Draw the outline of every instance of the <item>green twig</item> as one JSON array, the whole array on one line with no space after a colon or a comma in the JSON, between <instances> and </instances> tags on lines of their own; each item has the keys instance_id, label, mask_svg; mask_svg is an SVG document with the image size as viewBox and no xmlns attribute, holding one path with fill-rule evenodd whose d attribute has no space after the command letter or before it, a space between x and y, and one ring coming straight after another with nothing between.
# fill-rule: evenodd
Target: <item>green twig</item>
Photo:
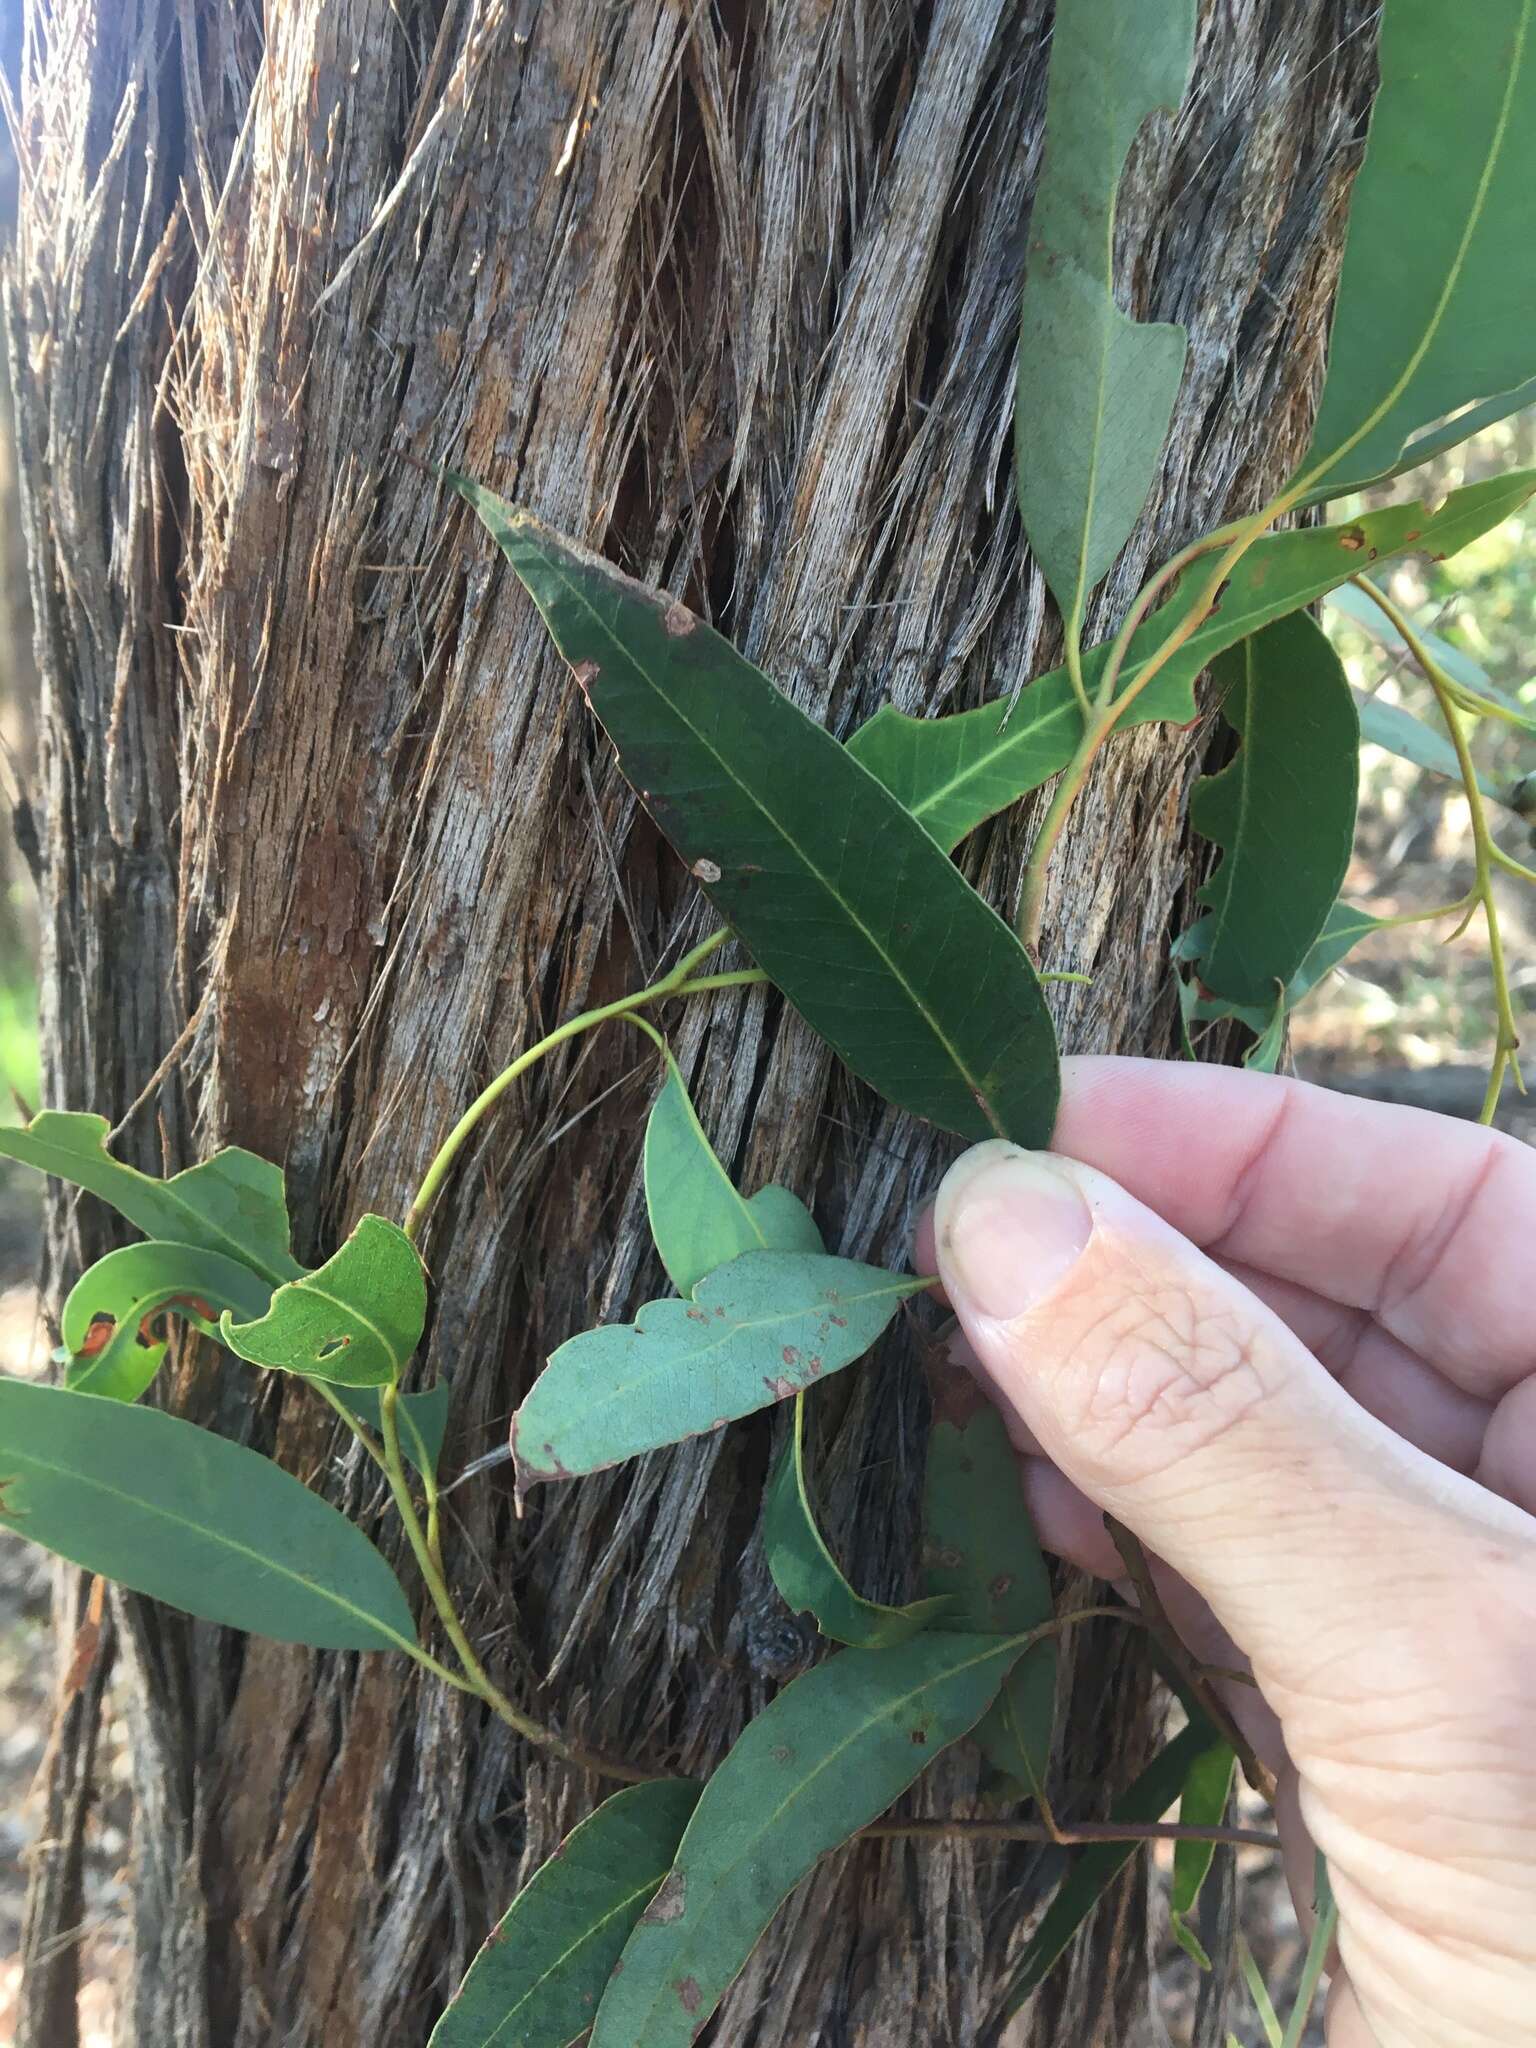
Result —
<instances>
[{"instance_id":1,"label":"green twig","mask_svg":"<svg viewBox=\"0 0 1536 2048\"><path fill-rule=\"evenodd\" d=\"M1491 842L1489 848L1490 858L1494 863L1516 878L1532 884L1536 884L1536 869L1525 864L1516 859L1495 843Z\"/></svg>"},{"instance_id":2,"label":"green twig","mask_svg":"<svg viewBox=\"0 0 1536 2048\"><path fill-rule=\"evenodd\" d=\"M407 1213L403 1227L406 1235L414 1241L458 1156L480 1123L523 1074L559 1045L600 1024L677 995L698 993L710 988L739 985L745 977L758 978L752 969L739 976L719 976L690 981L692 970L722 944L729 934L723 929L712 934L685 956L667 976L643 989L569 1019L514 1059L481 1093L459 1119L435 1155Z\"/></svg>"},{"instance_id":3,"label":"green twig","mask_svg":"<svg viewBox=\"0 0 1536 2048\"><path fill-rule=\"evenodd\" d=\"M1296 487L1273 500L1249 520L1226 527L1183 550L1140 593L1112 644L1100 677L1093 710L1077 748L1058 781L1025 867L1017 924L1020 939L1032 953L1038 952L1049 863L1068 817L1100 749L1131 706L1179 650L1208 619L1230 574L1267 528L1296 502ZM1186 567L1224 541L1229 543L1189 610L1151 654L1124 690L1115 694L1130 642L1157 592Z\"/></svg>"},{"instance_id":4,"label":"green twig","mask_svg":"<svg viewBox=\"0 0 1536 2048\"><path fill-rule=\"evenodd\" d=\"M1316 1856L1316 1883L1314 1905L1314 1926L1297 1989L1296 1997L1282 2041L1282 2048L1300 2048L1317 1988L1337 1929L1338 1911L1329 1880L1325 1861L1320 1852Z\"/></svg>"},{"instance_id":5,"label":"green twig","mask_svg":"<svg viewBox=\"0 0 1536 2048\"><path fill-rule=\"evenodd\" d=\"M1377 585L1360 576L1351 581L1372 599L1396 630L1433 689L1457 757L1473 835L1475 878L1469 895L1473 906L1482 904L1496 1008L1496 1038L1494 1056L1479 1121L1490 1125L1496 1112L1506 1071L1514 1070L1517 1085L1521 1085L1517 1060L1519 1041L1493 879L1493 867L1509 861L1495 845L1452 682L1398 606Z\"/></svg>"},{"instance_id":6,"label":"green twig","mask_svg":"<svg viewBox=\"0 0 1536 2048\"><path fill-rule=\"evenodd\" d=\"M626 1782L643 1782L655 1775L625 1762L594 1753L570 1743L517 1709L494 1684L477 1657L460 1620L450 1592L417 1514L400 1448L397 1414L398 1386L391 1384L381 1389L380 1404L385 1469L398 1512L439 1620L462 1666L468 1684L463 1687L479 1696L502 1721L527 1741L554 1754L574 1766Z\"/></svg>"}]
</instances>

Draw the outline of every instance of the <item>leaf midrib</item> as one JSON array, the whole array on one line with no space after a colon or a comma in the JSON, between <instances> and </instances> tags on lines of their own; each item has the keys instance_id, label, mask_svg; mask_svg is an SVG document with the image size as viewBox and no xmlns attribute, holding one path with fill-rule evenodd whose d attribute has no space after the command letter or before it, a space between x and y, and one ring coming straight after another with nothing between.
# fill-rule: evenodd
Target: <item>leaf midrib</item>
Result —
<instances>
[{"instance_id":1,"label":"leaf midrib","mask_svg":"<svg viewBox=\"0 0 1536 2048\"><path fill-rule=\"evenodd\" d=\"M50 1476L83 1486L180 1530L188 1530L281 1577L354 1618L413 1656L417 1645L362 1608L297 1571L208 1525L178 1514L149 1499L128 1493L95 1475L80 1472L77 1468L53 1463L35 1452L11 1450L8 1455ZM15 1524L5 1520L2 1525L15 1529Z\"/></svg>"},{"instance_id":2,"label":"leaf midrib","mask_svg":"<svg viewBox=\"0 0 1536 2048\"><path fill-rule=\"evenodd\" d=\"M1524 69L1525 49L1534 0L1523 0L1506 88L1473 205L1426 330L1394 386L1360 427L1335 451L1294 481L1290 491L1303 492L1334 468L1382 422L1406 392L1438 334L1465 265L1471 241L1481 223L1495 171L1503 151L1516 91Z\"/></svg>"},{"instance_id":3,"label":"leaf midrib","mask_svg":"<svg viewBox=\"0 0 1536 2048\"><path fill-rule=\"evenodd\" d=\"M879 1714L869 1715L852 1728L845 1727L837 1744L819 1757L815 1765L766 1815L736 1856L721 1867L709 1886L715 1895L751 1856L754 1847L838 1760L855 1741L884 1722L894 1720L925 1693L954 1680L979 1665L1003 1655L1009 1643L1006 1639L994 1639L985 1651L952 1664L886 1703ZM676 1956L667 1964L670 1973L692 1954L700 1929L689 1927L687 1941L679 1938ZM681 1869L689 1835L699 1815L696 1808L679 1846L672 1868ZM654 1994L643 2016L647 2024L661 2007L668 1986L664 1985ZM631 2032L630 2038L644 2043L649 2036ZM917 1776L923 1766L920 1762L912 1775Z\"/></svg>"},{"instance_id":4,"label":"leaf midrib","mask_svg":"<svg viewBox=\"0 0 1536 2048\"><path fill-rule=\"evenodd\" d=\"M943 1049L995 1131L1001 1129L982 1081L975 1075L912 984L895 956L872 932L849 901L841 895L805 849L741 779L736 770L615 635L577 582L568 576L557 555L546 550L545 557L568 592L575 597L608 640L614 644L769 827L789 846L832 902L859 931ZM850 755L854 768L894 804L889 792ZM524 525L542 531L535 522L525 518ZM812 730L825 732L812 721L807 721ZM923 833L925 847L935 843ZM905 819L912 816L895 806Z\"/></svg>"}]
</instances>

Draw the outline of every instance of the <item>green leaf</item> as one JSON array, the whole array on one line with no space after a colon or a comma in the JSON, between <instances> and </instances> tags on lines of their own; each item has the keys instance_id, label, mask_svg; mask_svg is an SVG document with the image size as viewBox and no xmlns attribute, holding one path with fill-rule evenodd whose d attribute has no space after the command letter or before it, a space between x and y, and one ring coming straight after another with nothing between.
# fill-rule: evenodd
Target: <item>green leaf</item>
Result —
<instances>
[{"instance_id":1,"label":"green leaf","mask_svg":"<svg viewBox=\"0 0 1536 2048\"><path fill-rule=\"evenodd\" d=\"M970 1374L945 1365L932 1371L934 1408L928 1443L924 1498L924 1584L931 1594L949 1596L950 1608L940 1627L1008 1635L1023 1634L1052 1620L1054 1602L1050 1577L1023 1495L1018 1460L1000 1415ZM1052 1752L1058 1648L1048 1639L1034 1646L1010 1670L995 1702L974 1731L974 1738L993 1767L1041 1797Z\"/></svg>"},{"instance_id":2,"label":"green leaf","mask_svg":"<svg viewBox=\"0 0 1536 2048\"><path fill-rule=\"evenodd\" d=\"M1409 658L1406 644L1393 623L1362 587L1348 582L1328 594L1329 609L1341 612L1376 642L1400 657ZM1453 681L1516 712L1523 708L1495 688L1485 670L1464 651L1424 628L1415 628L1422 643Z\"/></svg>"},{"instance_id":3,"label":"green leaf","mask_svg":"<svg viewBox=\"0 0 1536 2048\"><path fill-rule=\"evenodd\" d=\"M1214 657L1267 624L1311 603L1368 565L1421 551L1445 558L1500 523L1536 492L1536 469L1494 478L1454 493L1432 514L1423 503L1388 507L1346 524L1277 533L1257 542L1236 567L1215 612L1168 662L1125 714L1124 726L1153 722L1187 723L1198 714L1193 685ZM1064 670L1058 668L1027 686L1012 711L1002 697L969 712L924 720L885 708L849 738L848 749L943 847L952 848L979 824L1065 767L1082 733L1081 717ZM1186 575L1173 597L1133 636L1122 687L1131 686L1150 655L1188 613L1204 582L1198 571ZM1085 657L1085 674L1091 689L1108 654L1102 646Z\"/></svg>"},{"instance_id":4,"label":"green leaf","mask_svg":"<svg viewBox=\"0 0 1536 2048\"><path fill-rule=\"evenodd\" d=\"M930 1283L825 1255L755 1251L743 1255L704 1278L690 1303L670 1299L646 1304L633 1325L607 1325L579 1335L557 1349L513 1419L512 1438L521 1491L542 1480L578 1476L704 1432L790 1396L862 1356L889 1322L900 1302Z\"/></svg>"},{"instance_id":5,"label":"green leaf","mask_svg":"<svg viewBox=\"0 0 1536 2048\"><path fill-rule=\"evenodd\" d=\"M1342 900L1331 908L1321 933L1278 1001L1271 1007L1241 1005L1203 993L1196 982L1180 982L1181 1005L1186 1032L1198 1024L1234 1017L1256 1034L1257 1041L1243 1063L1260 1071L1275 1071L1287 1017L1325 975L1332 971L1362 938L1381 927L1384 921ZM1175 947L1175 958L1199 963L1209 919L1201 918Z\"/></svg>"},{"instance_id":6,"label":"green leaf","mask_svg":"<svg viewBox=\"0 0 1536 2048\"><path fill-rule=\"evenodd\" d=\"M1337 495L1398 467L1409 435L1472 403L1529 382L1536 357L1536 266L1529 261L1532 190L1536 188L1536 0L1482 0L1449 18L1439 0L1393 0L1383 11L1378 85L1364 162L1355 183L1324 387L1313 440L1300 472L1304 486Z\"/></svg>"},{"instance_id":7,"label":"green leaf","mask_svg":"<svg viewBox=\"0 0 1536 2048\"><path fill-rule=\"evenodd\" d=\"M207 1249L255 1268L276 1285L304 1271L292 1256L283 1177L280 1167L241 1148L225 1148L210 1159L162 1181L113 1159L106 1149L109 1127L106 1118L88 1113L44 1111L22 1130L0 1129L0 1152L100 1196L146 1235Z\"/></svg>"},{"instance_id":8,"label":"green leaf","mask_svg":"<svg viewBox=\"0 0 1536 2048\"><path fill-rule=\"evenodd\" d=\"M688 1295L708 1273L750 1250L822 1250L820 1235L803 1205L787 1189L765 1189L749 1203L737 1191L702 1130L676 1061L668 1050L664 1083L647 1120L643 1156L645 1194L652 1234L666 1271L681 1295Z\"/></svg>"},{"instance_id":9,"label":"green leaf","mask_svg":"<svg viewBox=\"0 0 1536 2048\"><path fill-rule=\"evenodd\" d=\"M1430 725L1403 708L1374 695L1355 692L1361 742L1374 745L1426 771L1461 782L1460 764L1452 741L1443 730ZM1477 779L1480 790L1489 800L1508 805L1510 793L1479 773Z\"/></svg>"},{"instance_id":10,"label":"green leaf","mask_svg":"<svg viewBox=\"0 0 1536 2048\"><path fill-rule=\"evenodd\" d=\"M396 1406L402 1455L420 1471L435 1477L446 1431L450 1397L450 1382L442 1377L427 1390L398 1396ZM337 1400L377 1435L382 1433L380 1390L377 1386L353 1387L335 1387Z\"/></svg>"},{"instance_id":11,"label":"green leaf","mask_svg":"<svg viewBox=\"0 0 1536 2048\"><path fill-rule=\"evenodd\" d=\"M1081 1926L1142 1844L1110 1842L1080 1850L1047 1911L1026 1944L1006 2008L1007 2017L1014 2017L1064 1954ZM1211 1746L1215 1733L1206 1722L1190 1724L1158 1753L1113 1807L1112 1819L1130 1826L1158 1822L1178 1797L1194 1760Z\"/></svg>"},{"instance_id":12,"label":"green leaf","mask_svg":"<svg viewBox=\"0 0 1536 2048\"><path fill-rule=\"evenodd\" d=\"M1088 594L1107 573L1142 511L1161 456L1185 364L1188 334L1180 326L1136 323L1114 303L1113 257L1115 200L1127 153L1149 113L1177 109L1188 83L1194 43L1195 0L1058 0L1050 57L1044 160L1030 224L1028 265L1022 298L1015 412L1017 493L1029 544L1075 638Z\"/></svg>"},{"instance_id":13,"label":"green leaf","mask_svg":"<svg viewBox=\"0 0 1536 2048\"><path fill-rule=\"evenodd\" d=\"M1044 1145L1053 1125L1060 1083L1054 1035L1034 968L1020 942L880 783L761 673L680 604L653 593L465 479L454 479L524 582L619 753L622 770L702 886L771 979L856 1074L899 1107L967 1138L1004 1135L1026 1145Z\"/></svg>"},{"instance_id":14,"label":"green leaf","mask_svg":"<svg viewBox=\"0 0 1536 2048\"><path fill-rule=\"evenodd\" d=\"M249 1362L343 1385L381 1385L395 1378L413 1353L424 1326L427 1301L424 1271L415 1247L400 1228L380 1216L364 1215L340 1250L318 1270L278 1289L261 1319L237 1323L227 1311L220 1319L220 1334L233 1351Z\"/></svg>"},{"instance_id":15,"label":"green leaf","mask_svg":"<svg viewBox=\"0 0 1536 2048\"><path fill-rule=\"evenodd\" d=\"M151 1381L167 1347L139 1335L144 1322L172 1308L207 1333L215 1335L218 1311L230 1307L248 1316L263 1313L273 1288L243 1263L195 1246L152 1240L112 1251L90 1268L69 1292L61 1317L61 1338L70 1358L65 1384L73 1389L125 1400L138 1399Z\"/></svg>"},{"instance_id":16,"label":"green leaf","mask_svg":"<svg viewBox=\"0 0 1536 2048\"><path fill-rule=\"evenodd\" d=\"M1368 490L1435 460L1441 454L1481 433L1484 429L1536 404L1536 376L1508 390L1458 412L1444 423L1412 438L1405 446L1402 455L1392 467L1358 486ZM1333 486L1325 486L1319 491L1310 493L1302 502L1306 506L1336 493Z\"/></svg>"},{"instance_id":17,"label":"green leaf","mask_svg":"<svg viewBox=\"0 0 1536 2048\"><path fill-rule=\"evenodd\" d=\"M706 1786L679 1846L674 1867L629 1940L599 2008L589 2048L681 2048L695 2039L788 1892L826 1854L884 1811L940 1751L966 1733L989 1702L1017 1646L989 1637L927 1633L885 1650L843 1650L787 1686L746 1728Z\"/></svg>"},{"instance_id":18,"label":"green leaf","mask_svg":"<svg viewBox=\"0 0 1536 2048\"><path fill-rule=\"evenodd\" d=\"M267 1458L164 1412L28 1382L0 1380L0 1524L85 1569L203 1619L282 1641L335 1649L408 1649L415 1643L415 1628L402 1590L386 1560L346 1517Z\"/></svg>"},{"instance_id":19,"label":"green leaf","mask_svg":"<svg viewBox=\"0 0 1536 2048\"><path fill-rule=\"evenodd\" d=\"M816 1520L807 1488L804 1457L804 1394L795 1397L792 1428L776 1466L763 1503L763 1539L769 1571L780 1594L794 1613L811 1612L822 1635L855 1647L874 1649L898 1644L929 1626L950 1604L945 1598L923 1599L898 1608L867 1601L853 1590L827 1547Z\"/></svg>"},{"instance_id":20,"label":"green leaf","mask_svg":"<svg viewBox=\"0 0 1536 2048\"><path fill-rule=\"evenodd\" d=\"M429 2048L566 2048L590 2028L598 2002L633 1927L665 1878L700 1789L680 1780L659 1780L629 1787L609 1798L573 1831L527 1883L487 1939L430 2037Z\"/></svg>"},{"instance_id":21,"label":"green leaf","mask_svg":"<svg viewBox=\"0 0 1536 2048\"><path fill-rule=\"evenodd\" d=\"M1186 1826L1220 1827L1227 1812L1236 1760L1233 1750L1220 1740L1195 1758L1186 1776L1180 1800L1180 1822ZM1215 1843L1182 1840L1175 1845L1170 1904L1171 1929L1176 1939L1201 1969L1210 1970L1211 1962L1190 1921L1201 1889L1214 1861Z\"/></svg>"},{"instance_id":22,"label":"green leaf","mask_svg":"<svg viewBox=\"0 0 1536 2048\"><path fill-rule=\"evenodd\" d=\"M1352 851L1358 782L1359 722L1341 662L1310 614L1299 613L1270 626L1219 660L1214 671L1224 690L1223 712L1242 740L1233 762L1195 786L1189 811L1194 828L1223 847L1224 856L1197 898L1212 908L1200 966L1201 981L1213 992L1247 1004L1272 1001L1300 966L1333 906Z\"/></svg>"}]
</instances>

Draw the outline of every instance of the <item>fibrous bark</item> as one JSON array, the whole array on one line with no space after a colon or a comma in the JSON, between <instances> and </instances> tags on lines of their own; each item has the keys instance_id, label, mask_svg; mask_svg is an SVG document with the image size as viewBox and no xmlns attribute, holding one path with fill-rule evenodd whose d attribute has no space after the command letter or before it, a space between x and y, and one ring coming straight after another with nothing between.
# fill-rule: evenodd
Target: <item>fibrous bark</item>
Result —
<instances>
[{"instance_id":1,"label":"fibrous bark","mask_svg":"<svg viewBox=\"0 0 1536 2048\"><path fill-rule=\"evenodd\" d=\"M302 1255L320 1254L363 1208L399 1214L443 1131L487 1076L551 1020L622 991L701 930L697 897L628 793L524 599L468 517L409 462L452 461L702 609L839 733L887 702L939 711L1024 682L1054 658L1054 620L1022 548L1007 475L1012 356L1049 49L1045 0L762 0L756 5L594 0L35 0L20 122L24 206L10 305L45 708L49 1098L126 1116L123 1153L155 1168L232 1139L286 1162ZM136 1729L135 1943L125 2039L240 2047L418 2041L490 1919L598 1790L520 1749L476 1707L391 1664L239 1641L127 1598L115 1607L119 1673ZM1091 624L1105 631L1154 559L1265 493L1304 443L1372 51L1368 0L1223 0L1207 8L1190 102L1138 144L1121 203L1120 270L1138 312L1188 323L1190 362L1163 477ZM452 1494L447 1531L458 1589L502 1683L588 1743L701 1772L811 1648L770 1588L753 1532L775 1422L762 1420L541 1497L520 1524L498 1474ZM552 1345L657 1288L635 1171L651 1066L617 1031L547 1062L488 1127L428 1232L435 1312L418 1372L454 1380L447 1471L490 1446ZM996 2041L1008 1959L1055 1866L1043 1854L880 1842L831 1858L787 1905L711 2036L747 2048ZM772 995L751 989L666 1020L709 1130L746 1183L788 1181L850 1255L890 1260L949 1147L856 1087ZM1067 1047L1171 1050L1166 944L1184 883L1182 800L1203 736L1148 728L1112 749L1060 847L1045 934L1049 963L1094 977L1056 992ZM822 1414L818 1459L835 1539L858 1581L882 1598L907 1590L926 1409L912 1343L899 1332ZM392 1541L377 1487L309 1398L189 1350L165 1390L177 1408L265 1447ZM1070 1645L1057 1792L1068 1811L1098 1811L1146 1744L1144 1667L1122 1636L1084 1631ZM1032 2010L1027 2039L1075 2044L1128 2038L1145 1977L1140 1894L1125 1886ZM69 1887L33 1913L25 2041L62 2048L59 1944ZM966 871L1006 904L1032 824L1027 805L966 847ZM54 1288L105 1242L102 1223L60 1203L49 1233ZM58 1814L78 1828L87 1718L77 1697L58 1751ZM925 1813L964 1805L978 1764L958 1751L916 1793Z\"/></svg>"}]
</instances>

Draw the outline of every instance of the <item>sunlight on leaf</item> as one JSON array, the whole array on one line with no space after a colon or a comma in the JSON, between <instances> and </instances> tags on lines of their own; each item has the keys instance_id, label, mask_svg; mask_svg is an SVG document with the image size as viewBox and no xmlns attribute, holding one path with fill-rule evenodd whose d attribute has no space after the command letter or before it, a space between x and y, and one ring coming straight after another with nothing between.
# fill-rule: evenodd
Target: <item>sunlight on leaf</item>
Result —
<instances>
[{"instance_id":1,"label":"sunlight on leaf","mask_svg":"<svg viewBox=\"0 0 1536 2048\"><path fill-rule=\"evenodd\" d=\"M364 1215L340 1250L316 1271L277 1290L261 1319L237 1323L227 1311L220 1319L220 1335L233 1351L250 1362L344 1385L381 1385L396 1377L413 1352L424 1328L427 1301L424 1270L415 1248L398 1227L380 1216Z\"/></svg>"}]
</instances>

